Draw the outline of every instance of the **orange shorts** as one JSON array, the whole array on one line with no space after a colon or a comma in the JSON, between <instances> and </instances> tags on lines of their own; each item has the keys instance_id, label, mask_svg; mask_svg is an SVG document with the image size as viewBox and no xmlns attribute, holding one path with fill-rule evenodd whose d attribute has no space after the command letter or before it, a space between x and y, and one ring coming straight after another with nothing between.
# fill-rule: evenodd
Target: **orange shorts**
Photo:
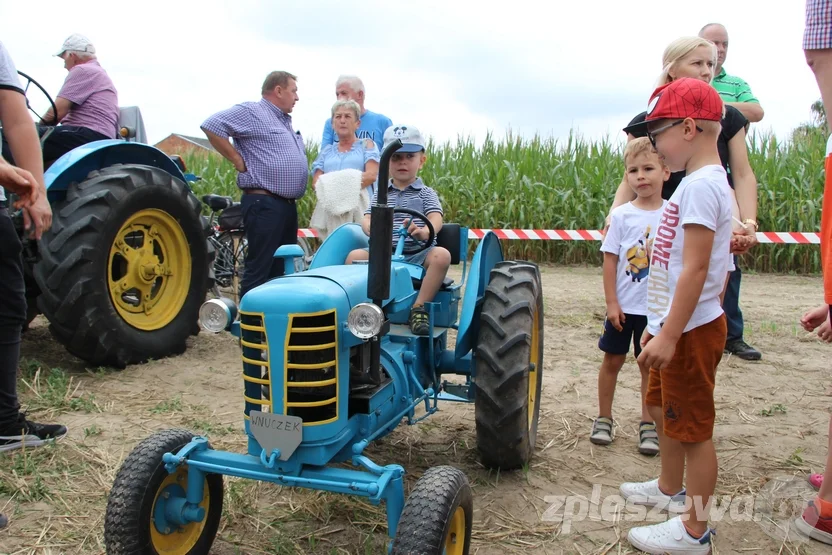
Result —
<instances>
[{"instance_id":1,"label":"orange shorts","mask_svg":"<svg viewBox=\"0 0 832 555\"><path fill-rule=\"evenodd\" d=\"M663 410L663 432L669 437L684 442L695 443L705 441L712 438L715 420L714 392L716 369L721 360L727 337L726 316L722 315L715 320L683 334L677 344L673 358L664 370L650 369L646 398L647 406L660 406Z\"/></svg>"}]
</instances>

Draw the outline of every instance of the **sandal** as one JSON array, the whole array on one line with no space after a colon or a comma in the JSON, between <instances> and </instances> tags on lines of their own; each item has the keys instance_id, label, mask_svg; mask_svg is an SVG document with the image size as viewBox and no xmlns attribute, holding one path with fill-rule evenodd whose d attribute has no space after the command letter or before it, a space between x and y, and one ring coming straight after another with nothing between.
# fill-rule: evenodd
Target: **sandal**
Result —
<instances>
[{"instance_id":1,"label":"sandal","mask_svg":"<svg viewBox=\"0 0 832 555\"><path fill-rule=\"evenodd\" d=\"M613 426L613 420L605 417L599 417L594 420L590 437L590 441L594 444L599 445L608 445L612 443L614 437Z\"/></svg>"},{"instance_id":2,"label":"sandal","mask_svg":"<svg viewBox=\"0 0 832 555\"><path fill-rule=\"evenodd\" d=\"M658 435L656 430L656 426L654 422L641 422L639 426L639 452L644 455L653 456L657 455L659 451Z\"/></svg>"}]
</instances>

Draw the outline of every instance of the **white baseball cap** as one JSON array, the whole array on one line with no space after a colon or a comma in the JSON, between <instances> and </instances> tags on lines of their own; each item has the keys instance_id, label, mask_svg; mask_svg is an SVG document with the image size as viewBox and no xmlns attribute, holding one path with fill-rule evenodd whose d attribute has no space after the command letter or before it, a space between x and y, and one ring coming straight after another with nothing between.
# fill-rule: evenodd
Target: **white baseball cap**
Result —
<instances>
[{"instance_id":1,"label":"white baseball cap","mask_svg":"<svg viewBox=\"0 0 832 555\"><path fill-rule=\"evenodd\" d=\"M403 145L397 152L405 153L418 152L426 150L424 139L419 130L413 126L395 125L387 128L383 137L384 149L396 139L400 139Z\"/></svg>"},{"instance_id":2,"label":"white baseball cap","mask_svg":"<svg viewBox=\"0 0 832 555\"><path fill-rule=\"evenodd\" d=\"M95 48L89 39L85 36L81 34L76 33L69 36L64 42L61 49L55 56L60 57L67 51L78 52L83 52L91 54L95 54L96 52Z\"/></svg>"}]
</instances>

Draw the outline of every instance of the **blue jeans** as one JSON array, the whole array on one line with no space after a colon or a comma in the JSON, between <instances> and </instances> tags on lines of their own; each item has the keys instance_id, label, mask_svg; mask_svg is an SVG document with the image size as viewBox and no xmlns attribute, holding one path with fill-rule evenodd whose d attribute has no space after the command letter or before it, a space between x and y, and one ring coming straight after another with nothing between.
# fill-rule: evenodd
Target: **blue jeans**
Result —
<instances>
[{"instance_id":1,"label":"blue jeans","mask_svg":"<svg viewBox=\"0 0 832 555\"><path fill-rule=\"evenodd\" d=\"M250 290L273 278L284 274L283 259L274 259L274 253L281 245L297 244L298 221L296 204L274 197L263 195L244 194L241 199L243 219L247 243L247 251L240 290L241 297Z\"/></svg>"},{"instance_id":2,"label":"blue jeans","mask_svg":"<svg viewBox=\"0 0 832 555\"><path fill-rule=\"evenodd\" d=\"M730 274L724 299L723 308L726 316L728 332L727 335L727 341L729 342L743 339L744 323L743 316L738 303L739 299L742 274L736 255L734 259L736 270Z\"/></svg>"}]
</instances>

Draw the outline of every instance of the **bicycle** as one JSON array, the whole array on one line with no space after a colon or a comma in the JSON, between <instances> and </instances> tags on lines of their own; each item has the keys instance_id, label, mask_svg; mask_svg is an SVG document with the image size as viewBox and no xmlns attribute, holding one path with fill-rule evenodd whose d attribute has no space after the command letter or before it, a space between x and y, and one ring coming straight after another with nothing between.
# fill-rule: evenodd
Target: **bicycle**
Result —
<instances>
[{"instance_id":1,"label":"bicycle","mask_svg":"<svg viewBox=\"0 0 832 555\"><path fill-rule=\"evenodd\" d=\"M209 222L213 233L209 239L216 252L214 267L215 280L211 292L217 297L223 296L223 290L231 290L234 300L238 300L239 285L242 278L247 247L243 222L241 205L230 197L211 194L202 196L202 202L212 211ZM298 244L304 251L303 257L295 258L295 272L301 272L308 268L313 256L312 250L306 238L298 238Z\"/></svg>"}]
</instances>

